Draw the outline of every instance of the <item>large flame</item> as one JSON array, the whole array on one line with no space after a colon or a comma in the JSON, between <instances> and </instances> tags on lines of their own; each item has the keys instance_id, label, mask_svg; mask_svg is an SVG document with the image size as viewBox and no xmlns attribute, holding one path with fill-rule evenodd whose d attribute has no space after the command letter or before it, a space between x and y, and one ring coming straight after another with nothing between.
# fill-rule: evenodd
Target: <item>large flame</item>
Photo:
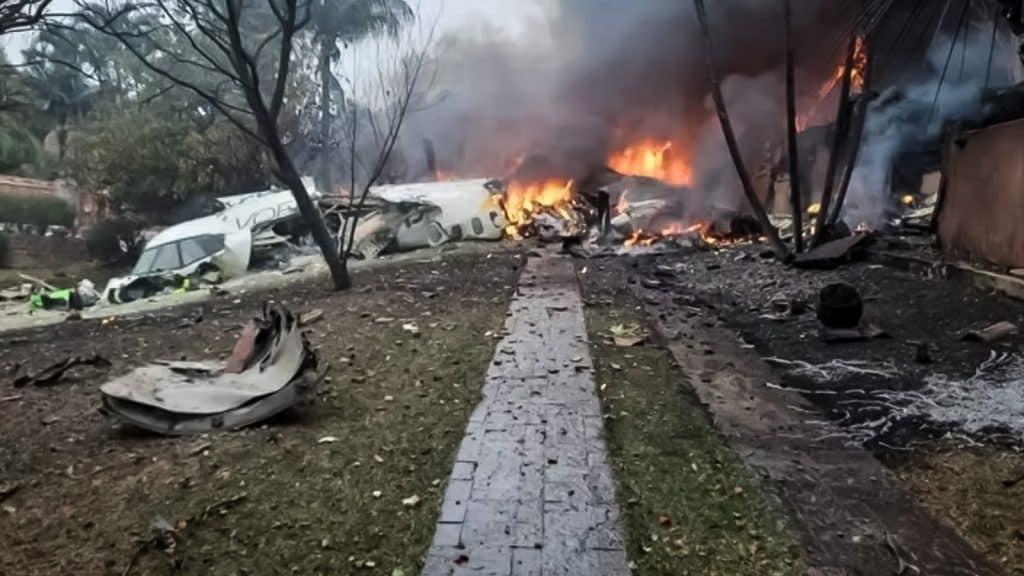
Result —
<instances>
[{"instance_id":1,"label":"large flame","mask_svg":"<svg viewBox=\"0 0 1024 576\"><path fill-rule=\"evenodd\" d=\"M612 155L608 160L608 166L619 173L634 176L641 176L659 179L673 186L688 186L693 184L693 170L687 158L677 150L671 141L666 142L644 141L630 146Z\"/></svg>"},{"instance_id":2,"label":"large flame","mask_svg":"<svg viewBox=\"0 0 1024 576\"><path fill-rule=\"evenodd\" d=\"M798 115L797 122L797 129L801 132L805 131L811 121L813 121L821 104L839 85L842 81L845 73L845 61L837 66L832 76L822 84L818 92L818 98L806 113ZM866 43L862 35L857 37L855 46L854 61L854 67L851 74L851 92L862 92L864 88L866 68L869 61Z\"/></svg>"},{"instance_id":3,"label":"large flame","mask_svg":"<svg viewBox=\"0 0 1024 576\"><path fill-rule=\"evenodd\" d=\"M536 215L545 211L552 212L567 220L572 220L573 181L550 180L539 183L523 183L515 181L509 183L500 201L505 213L507 221L506 234L514 238L521 237L522 231L532 223Z\"/></svg>"}]
</instances>

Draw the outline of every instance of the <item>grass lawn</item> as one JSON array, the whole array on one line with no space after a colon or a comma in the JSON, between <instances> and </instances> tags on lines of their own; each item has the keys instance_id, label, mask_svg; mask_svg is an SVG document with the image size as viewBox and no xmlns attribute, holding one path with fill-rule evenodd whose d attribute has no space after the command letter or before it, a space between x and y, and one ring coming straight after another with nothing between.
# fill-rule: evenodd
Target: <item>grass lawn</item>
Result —
<instances>
[{"instance_id":1,"label":"grass lawn","mask_svg":"<svg viewBox=\"0 0 1024 576\"><path fill-rule=\"evenodd\" d=\"M51 388L6 389L0 397L22 396L0 402L0 495L6 486L18 489L0 500L0 574L26 576L47 574L104 575L142 574L261 575L417 574L432 537L446 482L468 418L477 401L496 340L487 333L501 330L520 261L509 254L491 257L451 257L440 263L419 264L358 274L356 292L329 294L319 286L292 287L264 294L232 295L201 306L105 324L88 321L24 332L0 361L35 367L65 355L99 352L115 363L108 373L82 368ZM313 401L262 427L207 437L172 439L116 428L98 413L98 386L110 376L156 358L219 358L229 353L241 322L254 315L265 297L286 302L296 313L321 308L325 317L308 329L311 343L334 369ZM178 329L179 321L202 309L202 323ZM151 527L156 525L172 531L154 540ZM411 322L420 329L416 336L402 326ZM414 506L403 504L410 496L420 499Z\"/></svg>"},{"instance_id":2,"label":"grass lawn","mask_svg":"<svg viewBox=\"0 0 1024 576\"><path fill-rule=\"evenodd\" d=\"M617 325L643 324L646 320L633 299L621 293L614 298L603 298L588 294L587 322L605 416L605 430L628 542L628 551L638 576L683 575L758 576L804 574L797 543L775 501L768 496L711 423L667 350L651 343L633 348L616 347L609 332Z\"/></svg>"},{"instance_id":3,"label":"grass lawn","mask_svg":"<svg viewBox=\"0 0 1024 576\"><path fill-rule=\"evenodd\" d=\"M1020 452L991 448L937 450L910 456L905 463L894 465L898 474L935 516L948 518L966 540L1011 574L1024 576L1024 456Z\"/></svg>"}]
</instances>

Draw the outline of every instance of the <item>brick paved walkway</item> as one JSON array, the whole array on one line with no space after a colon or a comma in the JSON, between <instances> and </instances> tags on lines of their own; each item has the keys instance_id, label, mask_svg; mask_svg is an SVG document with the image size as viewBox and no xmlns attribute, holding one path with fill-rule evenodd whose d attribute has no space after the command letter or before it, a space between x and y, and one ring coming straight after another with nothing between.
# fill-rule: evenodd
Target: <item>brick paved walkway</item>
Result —
<instances>
[{"instance_id":1,"label":"brick paved walkway","mask_svg":"<svg viewBox=\"0 0 1024 576\"><path fill-rule=\"evenodd\" d=\"M530 259L506 323L507 335L498 347L484 386L485 397L472 416L451 477L433 544L422 575L615 576L630 575L618 520L619 512L602 436L602 418L594 384L582 308L572 263L559 257Z\"/></svg>"}]
</instances>

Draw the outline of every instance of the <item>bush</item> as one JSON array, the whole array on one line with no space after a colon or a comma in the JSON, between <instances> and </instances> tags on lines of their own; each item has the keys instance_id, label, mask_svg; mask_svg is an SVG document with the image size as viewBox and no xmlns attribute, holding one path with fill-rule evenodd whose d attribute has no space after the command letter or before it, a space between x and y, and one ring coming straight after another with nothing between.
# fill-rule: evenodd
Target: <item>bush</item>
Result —
<instances>
[{"instance_id":1,"label":"bush","mask_svg":"<svg viewBox=\"0 0 1024 576\"><path fill-rule=\"evenodd\" d=\"M119 219L101 222L89 230L86 235L86 245L89 256L93 259L105 264L114 265L131 263L137 258L143 245L140 224L126 219Z\"/></svg>"},{"instance_id":2,"label":"bush","mask_svg":"<svg viewBox=\"0 0 1024 576\"><path fill-rule=\"evenodd\" d=\"M49 196L13 196L1 195L0 200L0 221L18 225L35 227L41 234L50 226L56 226L73 227L75 219L75 214L71 207L62 199Z\"/></svg>"},{"instance_id":3,"label":"bush","mask_svg":"<svg viewBox=\"0 0 1024 576\"><path fill-rule=\"evenodd\" d=\"M9 261L9 237L4 233L0 232L0 269L8 267Z\"/></svg>"}]
</instances>

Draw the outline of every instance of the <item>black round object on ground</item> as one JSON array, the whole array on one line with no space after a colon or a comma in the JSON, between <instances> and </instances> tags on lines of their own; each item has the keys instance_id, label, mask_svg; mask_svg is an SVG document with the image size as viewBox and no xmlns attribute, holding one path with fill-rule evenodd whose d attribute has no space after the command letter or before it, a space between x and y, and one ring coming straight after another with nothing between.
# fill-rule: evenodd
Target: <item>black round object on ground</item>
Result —
<instances>
[{"instance_id":1,"label":"black round object on ground","mask_svg":"<svg viewBox=\"0 0 1024 576\"><path fill-rule=\"evenodd\" d=\"M858 327L863 316L864 308L863 301L857 289L849 284L837 283L826 286L820 291L817 309L817 315L820 322L827 327L835 329L845 329Z\"/></svg>"}]
</instances>

